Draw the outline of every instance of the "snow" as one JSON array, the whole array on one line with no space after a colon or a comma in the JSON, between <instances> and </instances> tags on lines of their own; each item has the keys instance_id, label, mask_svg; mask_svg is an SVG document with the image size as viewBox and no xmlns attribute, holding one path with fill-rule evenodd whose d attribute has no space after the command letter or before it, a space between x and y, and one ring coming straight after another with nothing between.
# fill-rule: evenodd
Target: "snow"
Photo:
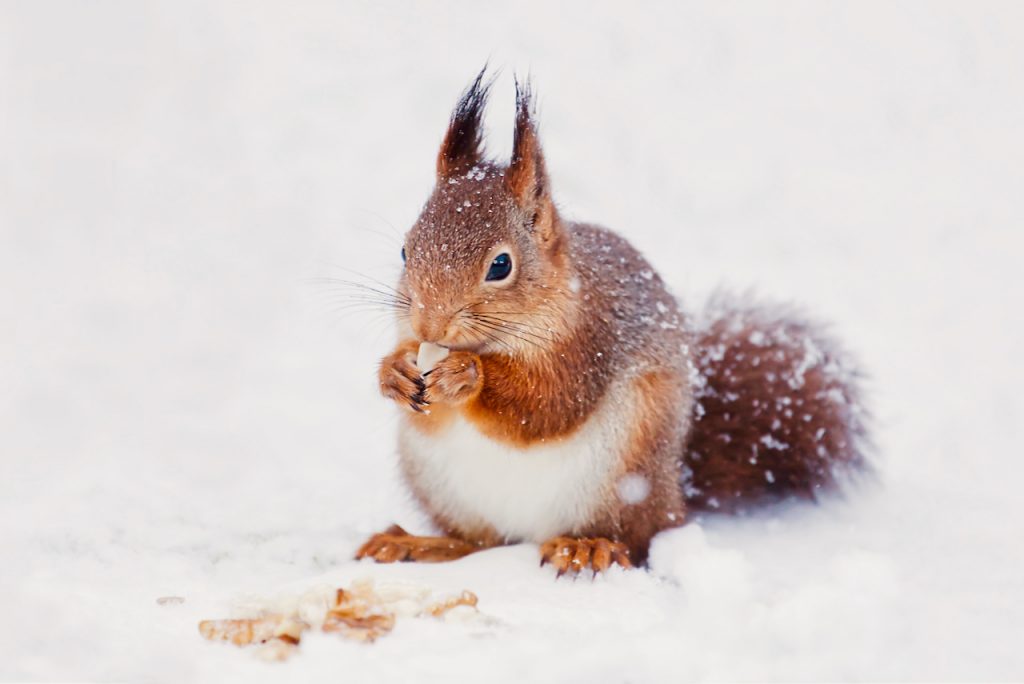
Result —
<instances>
[{"instance_id":1,"label":"snow","mask_svg":"<svg viewBox=\"0 0 1024 684\"><path fill-rule=\"evenodd\" d=\"M616 481L615 485L617 494L621 500L628 504L637 504L646 500L649 495L651 487L649 481L644 477L640 475L630 473L622 476Z\"/></svg>"},{"instance_id":2,"label":"snow","mask_svg":"<svg viewBox=\"0 0 1024 684\"><path fill-rule=\"evenodd\" d=\"M1024 518L1020 513L1024 315L1019 302L1024 142L1024 48L1017 35L1024 11L1018 4L708 4L636 8L624 17L616 4L526 2L504 7L349 4L292 7L219 3L13 3L0 4L0 454L1 680L207 681L496 679L548 681L1022 679L1019 637L1024 618ZM490 550L452 564L379 566L349 560L361 540L394 521L427 529L398 482L394 444L396 411L376 395L374 368L391 344L390 312L364 312L312 278L352 269L388 284L398 274L401 237L430 191L436 148L458 93L486 60L503 68L488 117L490 151L505 156L511 149L512 70L534 74L546 160L564 213L612 226L639 247L691 310L721 283L799 302L824 317L869 371L878 471L842 498L735 519L710 517L660 536L648 570L556 581L531 544ZM268 663L198 636L199 619L226 617L249 602L363 579L477 593L484 622L405 621L372 646L316 635L288 663Z\"/></svg>"}]
</instances>

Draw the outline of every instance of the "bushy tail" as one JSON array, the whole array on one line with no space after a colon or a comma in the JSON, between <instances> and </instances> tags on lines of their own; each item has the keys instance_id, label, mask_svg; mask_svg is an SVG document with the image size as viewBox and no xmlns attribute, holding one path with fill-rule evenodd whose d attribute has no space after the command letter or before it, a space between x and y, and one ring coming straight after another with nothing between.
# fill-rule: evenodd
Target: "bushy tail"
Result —
<instances>
[{"instance_id":1,"label":"bushy tail","mask_svg":"<svg viewBox=\"0 0 1024 684\"><path fill-rule=\"evenodd\" d=\"M742 299L719 296L713 299L695 330L696 400L692 434L686 449L683 488L689 507L695 510L737 511L758 504L792 498L815 499L818 494L835 487L839 473L865 467L865 413L860 404L859 375L851 362L822 330L783 307L758 305Z\"/></svg>"}]
</instances>

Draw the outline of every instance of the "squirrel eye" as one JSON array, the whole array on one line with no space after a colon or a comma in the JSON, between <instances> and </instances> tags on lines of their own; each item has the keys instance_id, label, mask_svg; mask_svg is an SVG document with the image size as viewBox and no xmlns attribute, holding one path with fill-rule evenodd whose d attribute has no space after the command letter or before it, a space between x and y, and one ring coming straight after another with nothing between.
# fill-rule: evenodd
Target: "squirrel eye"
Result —
<instances>
[{"instance_id":1,"label":"squirrel eye","mask_svg":"<svg viewBox=\"0 0 1024 684\"><path fill-rule=\"evenodd\" d=\"M511 273L512 267L512 261L510 255L506 253L501 253L492 262L487 273L485 280L490 281L495 281L504 280Z\"/></svg>"},{"instance_id":2,"label":"squirrel eye","mask_svg":"<svg viewBox=\"0 0 1024 684\"><path fill-rule=\"evenodd\" d=\"M401 258L404 264L406 261L406 252L404 246L401 249Z\"/></svg>"}]
</instances>

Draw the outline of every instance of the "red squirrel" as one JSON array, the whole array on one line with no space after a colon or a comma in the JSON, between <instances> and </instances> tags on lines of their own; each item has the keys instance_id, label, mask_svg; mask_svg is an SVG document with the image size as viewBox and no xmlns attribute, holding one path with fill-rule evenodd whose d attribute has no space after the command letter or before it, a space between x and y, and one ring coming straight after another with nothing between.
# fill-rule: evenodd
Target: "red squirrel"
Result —
<instances>
[{"instance_id":1,"label":"red squirrel","mask_svg":"<svg viewBox=\"0 0 1024 684\"><path fill-rule=\"evenodd\" d=\"M379 365L380 392L403 408L398 441L402 478L444 536L415 537L396 525L370 538L356 554L379 562L451 560L496 545L520 542L540 543L541 563L551 562L560 574L644 563L654 534L683 524L689 511L735 511L770 500L812 498L836 486L838 472L864 465L865 432L855 369L818 328L785 310L720 299L701 319L686 316L651 265L627 241L606 228L562 219L555 204L539 140L530 87L517 81L513 153L507 166L484 157L481 119L493 81L485 82L484 68L458 101L438 155L436 186L401 248L404 267L394 295L399 329L399 344ZM424 341L451 350L429 373L417 366L417 352Z\"/></svg>"}]
</instances>

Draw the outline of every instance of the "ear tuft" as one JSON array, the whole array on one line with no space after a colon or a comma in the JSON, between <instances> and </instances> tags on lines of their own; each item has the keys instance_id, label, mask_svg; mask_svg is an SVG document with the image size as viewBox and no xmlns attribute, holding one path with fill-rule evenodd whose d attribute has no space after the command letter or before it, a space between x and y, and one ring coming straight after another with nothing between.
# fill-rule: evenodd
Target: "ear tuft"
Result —
<instances>
[{"instance_id":1,"label":"ear tuft","mask_svg":"<svg viewBox=\"0 0 1024 684\"><path fill-rule=\"evenodd\" d=\"M529 81L521 82L516 77L516 114L512 156L506 180L509 189L521 206L529 209L547 191L547 182L542 152L539 143L532 90Z\"/></svg>"},{"instance_id":2,"label":"ear tuft","mask_svg":"<svg viewBox=\"0 0 1024 684\"><path fill-rule=\"evenodd\" d=\"M546 242L553 238L557 228L557 216L553 204L536 122L534 99L529 81L521 82L516 78L516 111L512 158L505 176L506 187L521 207L533 216L534 229L540 239Z\"/></svg>"},{"instance_id":3,"label":"ear tuft","mask_svg":"<svg viewBox=\"0 0 1024 684\"><path fill-rule=\"evenodd\" d=\"M440 178L446 178L465 170L480 162L483 154L482 143L482 129L483 115L494 79L484 80L485 74L488 68L486 64L463 94L451 116L449 125L437 159L437 173Z\"/></svg>"}]
</instances>

